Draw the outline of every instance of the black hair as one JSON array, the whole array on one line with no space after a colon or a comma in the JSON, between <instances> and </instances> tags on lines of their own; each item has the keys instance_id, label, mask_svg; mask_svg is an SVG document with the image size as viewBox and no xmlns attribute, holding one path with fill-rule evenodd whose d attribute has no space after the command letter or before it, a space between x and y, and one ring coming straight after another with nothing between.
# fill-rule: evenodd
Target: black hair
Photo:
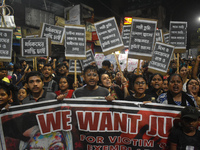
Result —
<instances>
[{"instance_id":1,"label":"black hair","mask_svg":"<svg viewBox=\"0 0 200 150\"><path fill-rule=\"evenodd\" d=\"M8 82L0 81L0 89L2 89L6 92L8 96L10 96L12 88L12 84L6 83Z\"/></svg>"},{"instance_id":2,"label":"black hair","mask_svg":"<svg viewBox=\"0 0 200 150\"><path fill-rule=\"evenodd\" d=\"M179 67L179 72L183 67L187 68L187 65L182 65Z\"/></svg>"},{"instance_id":3,"label":"black hair","mask_svg":"<svg viewBox=\"0 0 200 150\"><path fill-rule=\"evenodd\" d=\"M153 87L151 86L151 82L154 76L159 75L161 78L163 82L163 76L159 73L155 73L151 75L149 81L149 87Z\"/></svg>"},{"instance_id":4,"label":"black hair","mask_svg":"<svg viewBox=\"0 0 200 150\"><path fill-rule=\"evenodd\" d=\"M172 77L176 76L180 77L180 78L183 84L183 80L182 77L178 74L173 74L169 76L168 79L168 86L169 84L169 83L172 78Z\"/></svg>"},{"instance_id":5,"label":"black hair","mask_svg":"<svg viewBox=\"0 0 200 150\"><path fill-rule=\"evenodd\" d=\"M69 81L70 82L68 77L66 76L62 76L61 78L60 76L60 80L59 78L58 85L59 83L62 78L66 79L66 80L68 83L69 85Z\"/></svg>"},{"instance_id":6,"label":"black hair","mask_svg":"<svg viewBox=\"0 0 200 150\"><path fill-rule=\"evenodd\" d=\"M111 64L109 60L105 60L102 62L102 66L108 66L109 69L111 65Z\"/></svg>"},{"instance_id":7,"label":"black hair","mask_svg":"<svg viewBox=\"0 0 200 150\"><path fill-rule=\"evenodd\" d=\"M49 63L47 64L45 64L43 68L44 70L44 67L51 67L52 71L53 70L53 66Z\"/></svg>"},{"instance_id":8,"label":"black hair","mask_svg":"<svg viewBox=\"0 0 200 150\"><path fill-rule=\"evenodd\" d=\"M69 59L63 59L63 62L66 61L69 63Z\"/></svg>"},{"instance_id":9,"label":"black hair","mask_svg":"<svg viewBox=\"0 0 200 150\"><path fill-rule=\"evenodd\" d=\"M16 73L17 71L17 69L21 69L21 68L20 64L16 63L15 65L14 63L14 68L13 73Z\"/></svg>"},{"instance_id":10,"label":"black hair","mask_svg":"<svg viewBox=\"0 0 200 150\"><path fill-rule=\"evenodd\" d=\"M35 76L41 77L40 78L43 82L44 78L43 74L38 71L31 71L33 72L29 72L26 77L26 83L28 83L30 77Z\"/></svg>"},{"instance_id":11,"label":"black hair","mask_svg":"<svg viewBox=\"0 0 200 150\"><path fill-rule=\"evenodd\" d=\"M197 81L198 83L200 82L196 79L192 78L191 79L190 78L186 84L186 89L187 93L189 93L188 86L190 81L193 80Z\"/></svg>"},{"instance_id":12,"label":"black hair","mask_svg":"<svg viewBox=\"0 0 200 150\"><path fill-rule=\"evenodd\" d=\"M93 71L98 73L98 68L97 67L92 65L89 65L85 67L83 73L85 76L85 73L89 70Z\"/></svg>"},{"instance_id":13,"label":"black hair","mask_svg":"<svg viewBox=\"0 0 200 150\"><path fill-rule=\"evenodd\" d=\"M109 74L105 72L104 72L100 74L99 75L99 83L97 84L100 84L101 82L102 86L103 86L101 78L103 74L104 75L105 74L109 76L109 78L110 78Z\"/></svg>"},{"instance_id":14,"label":"black hair","mask_svg":"<svg viewBox=\"0 0 200 150\"><path fill-rule=\"evenodd\" d=\"M64 66L68 69L67 70L69 69L67 65L65 63L61 63L57 65L56 68L58 69L62 67L63 66Z\"/></svg>"}]
</instances>

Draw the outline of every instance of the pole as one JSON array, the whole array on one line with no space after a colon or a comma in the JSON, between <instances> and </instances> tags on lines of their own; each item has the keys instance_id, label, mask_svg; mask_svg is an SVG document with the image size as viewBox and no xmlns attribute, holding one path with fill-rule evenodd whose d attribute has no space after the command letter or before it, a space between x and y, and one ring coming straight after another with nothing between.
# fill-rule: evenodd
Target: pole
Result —
<instances>
[{"instance_id":1,"label":"pole","mask_svg":"<svg viewBox=\"0 0 200 150\"><path fill-rule=\"evenodd\" d=\"M77 81L77 69L76 68L77 64L77 60L75 60L74 63L75 64L74 69L75 73L74 71L75 74L74 77L74 82L76 85ZM76 91L76 86L75 89Z\"/></svg>"},{"instance_id":2,"label":"pole","mask_svg":"<svg viewBox=\"0 0 200 150\"><path fill-rule=\"evenodd\" d=\"M140 59L138 59L137 71L137 75L139 75L140 62Z\"/></svg>"}]
</instances>

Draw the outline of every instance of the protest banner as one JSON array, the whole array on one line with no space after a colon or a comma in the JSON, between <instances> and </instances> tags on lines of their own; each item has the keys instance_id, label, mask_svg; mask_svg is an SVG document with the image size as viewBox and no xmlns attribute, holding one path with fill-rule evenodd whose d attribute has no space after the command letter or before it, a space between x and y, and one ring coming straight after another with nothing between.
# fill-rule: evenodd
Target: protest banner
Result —
<instances>
[{"instance_id":1,"label":"protest banner","mask_svg":"<svg viewBox=\"0 0 200 150\"><path fill-rule=\"evenodd\" d=\"M158 42L156 42L154 49L153 55L148 67L148 71L155 73L154 72L158 73L158 72L162 74L166 74L170 63L170 61L174 51L174 46Z\"/></svg>"},{"instance_id":2,"label":"protest banner","mask_svg":"<svg viewBox=\"0 0 200 150\"><path fill-rule=\"evenodd\" d=\"M85 26L79 25L66 25L65 28L65 55L66 59L86 59L86 35Z\"/></svg>"},{"instance_id":3,"label":"protest banner","mask_svg":"<svg viewBox=\"0 0 200 150\"><path fill-rule=\"evenodd\" d=\"M138 64L138 60L136 59L128 58L128 67L127 68L128 72L132 72L133 70L137 68ZM142 61L140 61L139 67L140 69L142 65Z\"/></svg>"},{"instance_id":4,"label":"protest banner","mask_svg":"<svg viewBox=\"0 0 200 150\"><path fill-rule=\"evenodd\" d=\"M94 24L96 29L97 34L99 39L102 50L102 51L104 54L105 55L111 54L113 52L122 50L124 47L119 31L116 21L114 17L110 18L100 21Z\"/></svg>"},{"instance_id":5,"label":"protest banner","mask_svg":"<svg viewBox=\"0 0 200 150\"><path fill-rule=\"evenodd\" d=\"M79 74L83 73L82 72L82 69L81 64L79 60L78 61L77 59L75 64L75 60L70 59L69 62L69 73L71 74L75 73L75 71Z\"/></svg>"},{"instance_id":6,"label":"protest banner","mask_svg":"<svg viewBox=\"0 0 200 150\"><path fill-rule=\"evenodd\" d=\"M81 66L82 66L82 70L84 70L84 68L94 62L95 62L95 60L92 50L90 49L91 50L87 50L86 53L86 59L84 60L80 60Z\"/></svg>"},{"instance_id":7,"label":"protest banner","mask_svg":"<svg viewBox=\"0 0 200 150\"><path fill-rule=\"evenodd\" d=\"M21 41L21 56L24 57L48 57L50 55L51 51L51 43L49 38L22 38Z\"/></svg>"},{"instance_id":8,"label":"protest banner","mask_svg":"<svg viewBox=\"0 0 200 150\"><path fill-rule=\"evenodd\" d=\"M165 44L169 44L169 33L167 33L163 35L164 41Z\"/></svg>"},{"instance_id":9,"label":"protest banner","mask_svg":"<svg viewBox=\"0 0 200 150\"><path fill-rule=\"evenodd\" d=\"M187 22L174 21L170 21L170 25L169 44L175 46L174 54L175 53L184 53L186 51L187 39Z\"/></svg>"},{"instance_id":10,"label":"protest banner","mask_svg":"<svg viewBox=\"0 0 200 150\"><path fill-rule=\"evenodd\" d=\"M103 53L96 53L95 56L96 63L98 67L98 68L102 68L102 63L105 57Z\"/></svg>"},{"instance_id":11,"label":"protest banner","mask_svg":"<svg viewBox=\"0 0 200 150\"><path fill-rule=\"evenodd\" d=\"M125 49L126 48L129 48L129 44L131 29L131 25L125 25L123 26L122 35L122 40L124 44Z\"/></svg>"},{"instance_id":12,"label":"protest banner","mask_svg":"<svg viewBox=\"0 0 200 150\"><path fill-rule=\"evenodd\" d=\"M40 36L42 39L43 37L50 38L53 45L54 44L59 44L63 45L64 35L65 31L64 33L64 27L57 26L45 23L43 23L42 26Z\"/></svg>"},{"instance_id":13,"label":"protest banner","mask_svg":"<svg viewBox=\"0 0 200 150\"><path fill-rule=\"evenodd\" d=\"M21 149L55 149L56 147L65 150L93 150L97 149L102 150L142 150L146 149L159 150L163 150L167 149L167 142L169 133L174 123L178 123L182 106L167 105L154 103L144 104L140 102L133 102L121 100L117 100L110 103L105 100L71 99L64 99L62 103L61 103L56 100L49 100L49 101L10 107L10 111L1 111L1 120L0 129L2 150L16 150L20 146Z\"/></svg>"},{"instance_id":14,"label":"protest banner","mask_svg":"<svg viewBox=\"0 0 200 150\"><path fill-rule=\"evenodd\" d=\"M13 30L11 29L0 29L0 57L1 61L11 61L12 57L12 51L13 35Z\"/></svg>"},{"instance_id":15,"label":"protest banner","mask_svg":"<svg viewBox=\"0 0 200 150\"><path fill-rule=\"evenodd\" d=\"M162 29L157 29L156 32L156 39L155 37L156 41L157 42L163 42L163 36Z\"/></svg>"},{"instance_id":16,"label":"protest banner","mask_svg":"<svg viewBox=\"0 0 200 150\"><path fill-rule=\"evenodd\" d=\"M155 20L146 19L138 18L133 18L132 23L130 39L129 49L128 58L142 59L145 60L151 60L154 44L156 31L157 25L157 21Z\"/></svg>"}]
</instances>

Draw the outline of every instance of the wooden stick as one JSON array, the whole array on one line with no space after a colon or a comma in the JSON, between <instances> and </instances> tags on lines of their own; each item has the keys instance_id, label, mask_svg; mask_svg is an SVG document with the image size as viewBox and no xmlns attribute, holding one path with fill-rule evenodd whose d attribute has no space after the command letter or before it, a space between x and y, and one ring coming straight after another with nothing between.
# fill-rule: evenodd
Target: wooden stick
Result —
<instances>
[{"instance_id":1,"label":"wooden stick","mask_svg":"<svg viewBox=\"0 0 200 150\"><path fill-rule=\"evenodd\" d=\"M140 62L140 59L138 59L137 71L137 75L139 75Z\"/></svg>"},{"instance_id":2,"label":"wooden stick","mask_svg":"<svg viewBox=\"0 0 200 150\"><path fill-rule=\"evenodd\" d=\"M179 53L177 53L177 72L179 75Z\"/></svg>"},{"instance_id":3,"label":"wooden stick","mask_svg":"<svg viewBox=\"0 0 200 150\"><path fill-rule=\"evenodd\" d=\"M37 57L35 57L35 71L37 71Z\"/></svg>"},{"instance_id":4,"label":"wooden stick","mask_svg":"<svg viewBox=\"0 0 200 150\"><path fill-rule=\"evenodd\" d=\"M49 56L47 56L46 63L47 65L49 58Z\"/></svg>"},{"instance_id":5,"label":"wooden stick","mask_svg":"<svg viewBox=\"0 0 200 150\"><path fill-rule=\"evenodd\" d=\"M126 66L126 70L128 71L128 56L127 54Z\"/></svg>"},{"instance_id":6,"label":"wooden stick","mask_svg":"<svg viewBox=\"0 0 200 150\"><path fill-rule=\"evenodd\" d=\"M174 52L174 61L176 58L176 56Z\"/></svg>"},{"instance_id":7,"label":"wooden stick","mask_svg":"<svg viewBox=\"0 0 200 150\"><path fill-rule=\"evenodd\" d=\"M77 81L77 69L76 68L77 64L77 60L75 60L74 63L74 72L75 70L74 75L74 82L76 85ZM76 88L75 89L76 91Z\"/></svg>"},{"instance_id":8,"label":"wooden stick","mask_svg":"<svg viewBox=\"0 0 200 150\"><path fill-rule=\"evenodd\" d=\"M33 57L33 70L35 70L35 59Z\"/></svg>"}]
</instances>

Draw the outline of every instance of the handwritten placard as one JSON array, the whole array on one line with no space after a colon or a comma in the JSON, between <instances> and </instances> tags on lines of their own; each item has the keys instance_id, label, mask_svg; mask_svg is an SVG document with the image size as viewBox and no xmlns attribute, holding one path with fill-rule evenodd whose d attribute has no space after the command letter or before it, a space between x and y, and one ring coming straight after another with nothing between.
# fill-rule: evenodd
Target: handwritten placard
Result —
<instances>
[{"instance_id":1,"label":"handwritten placard","mask_svg":"<svg viewBox=\"0 0 200 150\"><path fill-rule=\"evenodd\" d=\"M105 57L103 53L96 53L95 56L96 63L98 67L98 68L102 68L102 63Z\"/></svg>"},{"instance_id":2,"label":"handwritten placard","mask_svg":"<svg viewBox=\"0 0 200 150\"><path fill-rule=\"evenodd\" d=\"M125 48L129 48L130 32L131 32L131 25L124 25L123 27L122 34L122 38L124 45Z\"/></svg>"},{"instance_id":3,"label":"handwritten placard","mask_svg":"<svg viewBox=\"0 0 200 150\"><path fill-rule=\"evenodd\" d=\"M113 52L118 50L118 51L123 49L124 47L119 31L116 21L114 17L107 19L96 23L94 24L96 28L97 34L101 45L102 51L105 55L111 54Z\"/></svg>"},{"instance_id":4,"label":"handwritten placard","mask_svg":"<svg viewBox=\"0 0 200 150\"><path fill-rule=\"evenodd\" d=\"M46 37L46 38L50 38L53 44L58 44L59 42L59 44L63 43L64 35L64 27L57 26L45 23L43 23L40 36L41 38Z\"/></svg>"},{"instance_id":5,"label":"handwritten placard","mask_svg":"<svg viewBox=\"0 0 200 150\"><path fill-rule=\"evenodd\" d=\"M164 41L165 44L169 44L169 33L167 33L163 35Z\"/></svg>"},{"instance_id":6,"label":"handwritten placard","mask_svg":"<svg viewBox=\"0 0 200 150\"><path fill-rule=\"evenodd\" d=\"M186 49L187 41L187 22L171 21L170 22L170 32L169 41L170 45L171 45L175 46L175 53L184 53Z\"/></svg>"},{"instance_id":7,"label":"handwritten placard","mask_svg":"<svg viewBox=\"0 0 200 150\"><path fill-rule=\"evenodd\" d=\"M92 50L91 49L87 51L86 52L86 59L84 60L80 60L81 65L83 70L84 70L85 67L89 65L93 62L95 62L95 60Z\"/></svg>"},{"instance_id":8,"label":"handwritten placard","mask_svg":"<svg viewBox=\"0 0 200 150\"><path fill-rule=\"evenodd\" d=\"M7 61L11 60L12 54L12 44L13 34L13 30L11 29L0 29L0 56L1 60Z\"/></svg>"},{"instance_id":9,"label":"handwritten placard","mask_svg":"<svg viewBox=\"0 0 200 150\"><path fill-rule=\"evenodd\" d=\"M155 38L156 31L157 25L157 21L152 20L138 19L134 19L133 17L132 23L132 27L130 39L129 50L128 56L129 58L144 59L144 60L148 59L150 60L152 56L152 54Z\"/></svg>"},{"instance_id":10,"label":"handwritten placard","mask_svg":"<svg viewBox=\"0 0 200 150\"><path fill-rule=\"evenodd\" d=\"M71 59L69 61L69 72L70 74L74 74L75 72L75 61ZM76 63L76 71L79 75L80 74L82 73L82 69L81 64L79 60L77 60Z\"/></svg>"},{"instance_id":11,"label":"handwritten placard","mask_svg":"<svg viewBox=\"0 0 200 150\"><path fill-rule=\"evenodd\" d=\"M156 42L163 42L163 38L162 29L157 29L156 32Z\"/></svg>"},{"instance_id":12,"label":"handwritten placard","mask_svg":"<svg viewBox=\"0 0 200 150\"><path fill-rule=\"evenodd\" d=\"M50 39L48 38L22 38L21 41L21 53L22 57L39 57L43 56L43 57L47 56L46 57L50 55L51 46L50 45Z\"/></svg>"},{"instance_id":13,"label":"handwritten placard","mask_svg":"<svg viewBox=\"0 0 200 150\"><path fill-rule=\"evenodd\" d=\"M149 64L149 67L147 68L151 69L148 71L154 70L164 73L166 73L168 69L170 61L174 51L174 46L158 42L156 42L153 54L152 59Z\"/></svg>"},{"instance_id":14,"label":"handwritten placard","mask_svg":"<svg viewBox=\"0 0 200 150\"><path fill-rule=\"evenodd\" d=\"M68 59L86 59L86 35L85 26L76 26L69 25L65 26L65 57Z\"/></svg>"}]
</instances>

